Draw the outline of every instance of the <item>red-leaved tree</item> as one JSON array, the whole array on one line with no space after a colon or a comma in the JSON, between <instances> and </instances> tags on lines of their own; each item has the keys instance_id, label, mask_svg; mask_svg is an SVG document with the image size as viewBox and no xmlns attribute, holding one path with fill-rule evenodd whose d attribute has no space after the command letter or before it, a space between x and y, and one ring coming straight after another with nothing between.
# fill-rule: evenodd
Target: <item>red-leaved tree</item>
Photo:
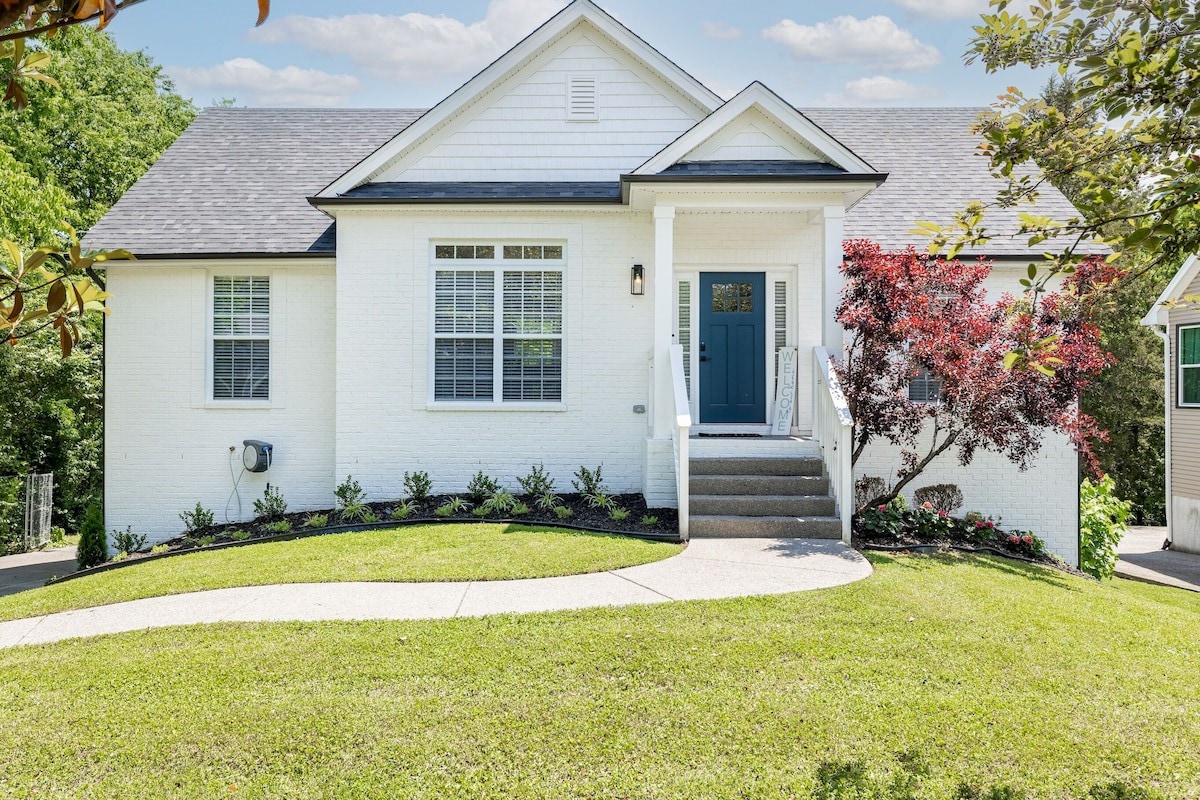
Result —
<instances>
[{"instance_id":1,"label":"red-leaved tree","mask_svg":"<svg viewBox=\"0 0 1200 800\"><path fill-rule=\"evenodd\" d=\"M1000 453L1023 469L1028 467L1048 432L1065 433L1088 463L1092 463L1091 443L1102 435L1091 418L1079 411L1078 398L1089 381L1113 361L1101 347L1099 328L1090 320L1088 296L1123 274L1097 258L1087 261L1057 290L987 298L983 283L992 266L987 260L967 263L920 254L914 248L890 253L869 240L847 241L842 269L847 282L836 314L847 331L847 353L837 371L854 421L852 461L857 462L871 442L886 441L899 447L903 456L893 484L876 497L864 498L861 509L890 501L938 457L950 450L965 467L980 449ZM928 403L909 398L908 383L924 369L940 392Z\"/></svg>"}]
</instances>

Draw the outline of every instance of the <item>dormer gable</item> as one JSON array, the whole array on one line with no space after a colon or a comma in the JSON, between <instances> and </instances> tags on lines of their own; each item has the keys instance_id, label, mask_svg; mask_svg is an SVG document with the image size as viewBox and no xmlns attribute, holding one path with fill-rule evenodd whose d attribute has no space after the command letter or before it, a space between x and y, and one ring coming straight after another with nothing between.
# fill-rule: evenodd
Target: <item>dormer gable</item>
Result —
<instances>
[{"instance_id":1,"label":"dormer gable","mask_svg":"<svg viewBox=\"0 0 1200 800\"><path fill-rule=\"evenodd\" d=\"M793 172L810 168L820 172L825 167L846 173L868 175L877 173L872 166L761 83L756 81L633 171L634 175L652 175L669 171L682 171L690 165L744 163L774 164Z\"/></svg>"}]
</instances>

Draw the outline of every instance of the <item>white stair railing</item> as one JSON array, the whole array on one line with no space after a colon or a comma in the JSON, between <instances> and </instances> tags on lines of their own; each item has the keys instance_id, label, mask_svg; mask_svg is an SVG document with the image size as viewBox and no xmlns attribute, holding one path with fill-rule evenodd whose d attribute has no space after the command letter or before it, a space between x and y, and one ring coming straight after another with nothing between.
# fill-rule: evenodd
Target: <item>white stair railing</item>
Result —
<instances>
[{"instance_id":1,"label":"white stair railing","mask_svg":"<svg viewBox=\"0 0 1200 800\"><path fill-rule=\"evenodd\" d=\"M814 360L814 416L813 437L820 444L830 484L830 494L834 497L838 514L841 520L843 542L850 545L852 517L854 510L854 486L852 456L852 435L854 422L834 368L834 363L824 347L815 347L813 352Z\"/></svg>"},{"instance_id":2,"label":"white stair railing","mask_svg":"<svg viewBox=\"0 0 1200 800\"><path fill-rule=\"evenodd\" d=\"M684 355L682 345L677 344L670 346L670 359L675 415L675 423L672 429L672 446L675 465L680 538L686 542L689 538L689 462L688 443L692 422L684 369Z\"/></svg>"}]
</instances>

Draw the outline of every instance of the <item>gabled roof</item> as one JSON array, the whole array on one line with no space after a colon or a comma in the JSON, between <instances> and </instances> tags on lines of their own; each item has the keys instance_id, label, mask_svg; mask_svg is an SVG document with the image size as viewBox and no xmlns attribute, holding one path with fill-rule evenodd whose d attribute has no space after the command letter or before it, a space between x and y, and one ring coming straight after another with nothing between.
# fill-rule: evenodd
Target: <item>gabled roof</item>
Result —
<instances>
[{"instance_id":1,"label":"gabled roof","mask_svg":"<svg viewBox=\"0 0 1200 800\"><path fill-rule=\"evenodd\" d=\"M1169 324L1170 303L1177 303L1200 274L1200 258L1192 254L1181 266L1164 291L1140 323L1147 327Z\"/></svg>"},{"instance_id":2,"label":"gabled roof","mask_svg":"<svg viewBox=\"0 0 1200 800\"><path fill-rule=\"evenodd\" d=\"M845 233L848 238L872 238L887 250L913 245L923 251L929 239L911 234L917 221L949 222L970 201L992 202L1003 184L990 174L988 158L977 153L981 138L971 131L984 108L805 108L803 113L831 135L850 146L878 170L889 174L888 180L857 204L845 219ZM988 209L982 223L994 236L984 247L964 249L965 257L983 254L999 257L1037 257L1054 243L1030 248L1027 236L1016 234L1020 227L1019 213L1032 211L1062 220L1080 215L1067 198L1054 187L1046 183L1036 206ZM1105 247L1085 243L1080 249L1084 254L1109 252Z\"/></svg>"},{"instance_id":3,"label":"gabled roof","mask_svg":"<svg viewBox=\"0 0 1200 800\"><path fill-rule=\"evenodd\" d=\"M334 251L333 220L307 202L308 197L393 137L422 113L414 110L232 109L207 109L85 237L86 245L95 248L127 247L140 257L193 257L239 253L273 255L331 255ZM918 220L946 220L969 199L992 199L1001 185L989 173L987 159L975 154L978 141L969 131L981 108L811 109L804 114L889 177L886 181L847 213L844 227L849 238L873 238L886 248L924 247L928 240L909 233ZM981 252L1000 257L1037 257L1038 248L1028 248L1025 237L1010 235L1018 228L1017 210L994 209L984 219L995 238ZM1076 213L1066 198L1047 186L1036 210L1062 218ZM672 176L639 176L643 180L663 180Z\"/></svg>"},{"instance_id":4,"label":"gabled roof","mask_svg":"<svg viewBox=\"0 0 1200 800\"><path fill-rule=\"evenodd\" d=\"M764 114L786 131L793 134L805 142L832 164L847 172L869 174L878 172L870 164L760 82L755 81L633 171L635 175L657 174L669 168L752 109Z\"/></svg>"},{"instance_id":5,"label":"gabled roof","mask_svg":"<svg viewBox=\"0 0 1200 800\"><path fill-rule=\"evenodd\" d=\"M677 65L589 0L574 0L569 5L427 112L417 121L353 166L317 194L322 198L343 194L376 176L411 148L496 87L542 50L582 23L587 23L621 46L705 113L721 105L722 99Z\"/></svg>"}]
</instances>

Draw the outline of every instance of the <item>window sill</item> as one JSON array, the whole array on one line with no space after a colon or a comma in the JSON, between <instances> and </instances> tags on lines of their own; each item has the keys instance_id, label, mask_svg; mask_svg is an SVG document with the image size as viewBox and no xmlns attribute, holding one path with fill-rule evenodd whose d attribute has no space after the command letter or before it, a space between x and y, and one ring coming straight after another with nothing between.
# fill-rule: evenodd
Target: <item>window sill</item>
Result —
<instances>
[{"instance_id":1,"label":"window sill","mask_svg":"<svg viewBox=\"0 0 1200 800\"><path fill-rule=\"evenodd\" d=\"M234 410L257 409L270 409L278 407L277 403L270 401L234 400L209 400L203 403L204 409L225 409Z\"/></svg>"},{"instance_id":2,"label":"window sill","mask_svg":"<svg viewBox=\"0 0 1200 800\"><path fill-rule=\"evenodd\" d=\"M459 412L463 411L484 412L564 412L568 410L566 403L542 402L512 402L506 403L484 402L454 401L440 401L426 403L426 411L450 411Z\"/></svg>"}]
</instances>

